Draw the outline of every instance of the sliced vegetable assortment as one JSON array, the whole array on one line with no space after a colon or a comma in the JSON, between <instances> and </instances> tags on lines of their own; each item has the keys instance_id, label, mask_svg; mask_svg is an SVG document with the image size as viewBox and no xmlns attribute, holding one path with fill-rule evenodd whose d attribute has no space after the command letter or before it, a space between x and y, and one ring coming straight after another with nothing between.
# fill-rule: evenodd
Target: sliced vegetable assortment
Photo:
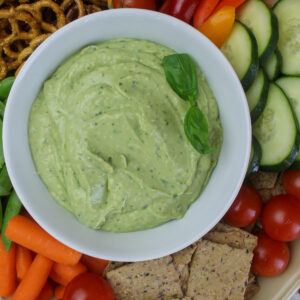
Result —
<instances>
[{"instance_id":1,"label":"sliced vegetable assortment","mask_svg":"<svg viewBox=\"0 0 300 300\"><path fill-rule=\"evenodd\" d=\"M227 6L222 8L208 18L198 29L201 32L213 42L217 47L221 47L228 38L232 30L235 18L235 8L233 7Z\"/></svg>"},{"instance_id":2,"label":"sliced vegetable assortment","mask_svg":"<svg viewBox=\"0 0 300 300\"><path fill-rule=\"evenodd\" d=\"M300 75L300 52L299 48L300 38L299 32L300 16L300 0L279 0L273 9L275 15L277 16L279 24L279 37L278 48L282 55L282 73L289 75Z\"/></svg>"},{"instance_id":3,"label":"sliced vegetable assortment","mask_svg":"<svg viewBox=\"0 0 300 300\"><path fill-rule=\"evenodd\" d=\"M274 53L270 57L263 66L264 69L267 75L269 80L275 80L280 74L282 66L282 57L279 50L277 48Z\"/></svg>"},{"instance_id":4,"label":"sliced vegetable assortment","mask_svg":"<svg viewBox=\"0 0 300 300\"><path fill-rule=\"evenodd\" d=\"M265 170L278 172L287 169L293 162L298 153L300 137L299 139L298 123L294 117L294 114L288 99L282 90L275 84L271 82L266 105L266 106L262 114L259 118L253 125L253 133L260 144L262 149L261 167Z\"/></svg>"},{"instance_id":5,"label":"sliced vegetable assortment","mask_svg":"<svg viewBox=\"0 0 300 300\"><path fill-rule=\"evenodd\" d=\"M261 63L265 63L268 59L273 53L276 48L278 40L278 23L276 18L271 10L266 4L263 0L247 0L237 11L237 19L244 23L249 28L250 28L255 37L258 47L258 53Z\"/></svg>"},{"instance_id":6,"label":"sliced vegetable assortment","mask_svg":"<svg viewBox=\"0 0 300 300\"><path fill-rule=\"evenodd\" d=\"M215 8L219 2L219 0L201 0L197 8L193 17L193 26L198 29L208 18L212 13Z\"/></svg>"},{"instance_id":7,"label":"sliced vegetable assortment","mask_svg":"<svg viewBox=\"0 0 300 300\"><path fill-rule=\"evenodd\" d=\"M229 37L222 47L221 50L227 58L236 72L246 92L249 89L255 79L259 68L257 43L255 38L251 31L245 25L238 21L234 25L231 33Z\"/></svg>"},{"instance_id":8,"label":"sliced vegetable assortment","mask_svg":"<svg viewBox=\"0 0 300 300\"><path fill-rule=\"evenodd\" d=\"M171 15L185 22L189 23L191 20L201 0L172 0L170 8L170 15Z\"/></svg>"},{"instance_id":9,"label":"sliced vegetable assortment","mask_svg":"<svg viewBox=\"0 0 300 300\"><path fill-rule=\"evenodd\" d=\"M259 117L262 113L266 105L267 98L269 89L269 82L267 77L265 73L262 68L260 68L254 81L246 93L248 104L250 110L251 118L252 122L255 122Z\"/></svg>"}]
</instances>

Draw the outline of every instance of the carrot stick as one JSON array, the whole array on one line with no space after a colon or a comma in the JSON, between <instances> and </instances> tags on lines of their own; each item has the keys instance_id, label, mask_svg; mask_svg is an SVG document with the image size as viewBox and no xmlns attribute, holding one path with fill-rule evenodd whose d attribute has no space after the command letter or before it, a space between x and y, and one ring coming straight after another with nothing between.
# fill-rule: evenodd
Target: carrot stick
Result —
<instances>
[{"instance_id":1,"label":"carrot stick","mask_svg":"<svg viewBox=\"0 0 300 300\"><path fill-rule=\"evenodd\" d=\"M45 285L53 264L54 262L43 256L38 254L33 261L33 262L25 276L20 283L17 288L13 295L12 300L29 300L36 299L39 295Z\"/></svg>"},{"instance_id":2,"label":"carrot stick","mask_svg":"<svg viewBox=\"0 0 300 300\"><path fill-rule=\"evenodd\" d=\"M82 254L64 245L55 239L51 236L36 223L28 218L20 215L17 215L10 220L7 226L5 233L6 236L13 241L23 246L56 262L73 265L79 262Z\"/></svg>"},{"instance_id":3,"label":"carrot stick","mask_svg":"<svg viewBox=\"0 0 300 300\"><path fill-rule=\"evenodd\" d=\"M19 279L23 279L24 277L31 265L33 260L31 251L19 245L17 245L16 252L16 268L17 278Z\"/></svg>"},{"instance_id":4,"label":"carrot stick","mask_svg":"<svg viewBox=\"0 0 300 300\"><path fill-rule=\"evenodd\" d=\"M52 286L49 281L46 281L46 283L43 288L41 292L38 297L38 300L48 300L54 295L54 291Z\"/></svg>"},{"instance_id":5,"label":"carrot stick","mask_svg":"<svg viewBox=\"0 0 300 300\"><path fill-rule=\"evenodd\" d=\"M66 286L71 280L80 274L88 272L87 271L87 267L80 263L77 264L72 266L58 263L55 263L52 270L50 274L50 278L59 283Z\"/></svg>"},{"instance_id":6,"label":"carrot stick","mask_svg":"<svg viewBox=\"0 0 300 300\"><path fill-rule=\"evenodd\" d=\"M16 251L15 244L12 244L10 249L7 253L1 238L0 240L0 296L9 296L14 292L15 288L16 273L15 269Z\"/></svg>"},{"instance_id":7,"label":"carrot stick","mask_svg":"<svg viewBox=\"0 0 300 300\"><path fill-rule=\"evenodd\" d=\"M66 283L64 279L60 277L57 273L52 270L49 275L49 278L56 283L61 285L65 285L65 283Z\"/></svg>"},{"instance_id":8,"label":"carrot stick","mask_svg":"<svg viewBox=\"0 0 300 300\"><path fill-rule=\"evenodd\" d=\"M65 290L65 286L60 285L55 288L55 292L54 293L57 300L59 300L63 299L64 294Z\"/></svg>"},{"instance_id":9,"label":"carrot stick","mask_svg":"<svg viewBox=\"0 0 300 300\"><path fill-rule=\"evenodd\" d=\"M103 272L106 266L108 265L109 261L96 258L86 255L82 255L81 262L88 268L89 272L95 273L101 276L103 275Z\"/></svg>"}]
</instances>

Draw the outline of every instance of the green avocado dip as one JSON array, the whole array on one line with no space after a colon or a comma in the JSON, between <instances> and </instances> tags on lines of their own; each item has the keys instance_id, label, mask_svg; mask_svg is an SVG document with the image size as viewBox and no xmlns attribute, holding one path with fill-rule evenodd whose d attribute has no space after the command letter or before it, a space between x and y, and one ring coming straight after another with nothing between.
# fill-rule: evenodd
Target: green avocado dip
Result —
<instances>
[{"instance_id":1,"label":"green avocado dip","mask_svg":"<svg viewBox=\"0 0 300 300\"><path fill-rule=\"evenodd\" d=\"M173 50L149 41L121 38L86 47L63 62L44 84L31 109L29 124L29 140L33 158L37 171L53 198L61 205L71 212L85 225L92 228L115 232L127 232L151 228L175 219L181 219L189 207L199 196L208 182L217 161L222 142L222 132L218 112L218 107L212 92L200 70L196 70L198 74L199 96L196 102L207 118L209 129L209 144L217 151L203 155L196 151L185 136L183 123L185 114L189 106L188 102L182 100L172 89L167 82L162 65L163 56L175 53Z\"/></svg>"}]
</instances>

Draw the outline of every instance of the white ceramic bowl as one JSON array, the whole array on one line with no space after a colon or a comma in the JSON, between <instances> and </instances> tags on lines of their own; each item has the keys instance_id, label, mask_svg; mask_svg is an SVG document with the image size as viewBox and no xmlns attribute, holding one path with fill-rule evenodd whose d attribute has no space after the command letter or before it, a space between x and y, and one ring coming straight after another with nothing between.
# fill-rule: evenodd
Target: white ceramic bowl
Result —
<instances>
[{"instance_id":1,"label":"white ceramic bowl","mask_svg":"<svg viewBox=\"0 0 300 300\"><path fill-rule=\"evenodd\" d=\"M195 29L185 23L166 15L146 10L126 9L118 9L93 14L75 21L59 30L46 40L30 57L19 74L12 88L5 111L3 131L4 152L8 171L15 189L26 209L40 225L54 237L65 244L88 255L111 260L128 261L135 261L153 259L178 251L194 242L206 233L220 220L232 203L243 181L249 160L251 139L251 125L247 103L241 84L231 66L222 54L211 42ZM52 199L37 173L32 159L28 139L28 122L31 106L43 83L58 66L70 55L86 45L111 39L119 37L127 37L150 40L168 46L178 52L188 53L193 57L204 73L219 105L220 117L224 133L224 139L218 163L207 186L199 199L192 204L183 219L173 221L150 230L127 233L113 233L95 230L85 227L70 213Z\"/></svg>"}]
</instances>

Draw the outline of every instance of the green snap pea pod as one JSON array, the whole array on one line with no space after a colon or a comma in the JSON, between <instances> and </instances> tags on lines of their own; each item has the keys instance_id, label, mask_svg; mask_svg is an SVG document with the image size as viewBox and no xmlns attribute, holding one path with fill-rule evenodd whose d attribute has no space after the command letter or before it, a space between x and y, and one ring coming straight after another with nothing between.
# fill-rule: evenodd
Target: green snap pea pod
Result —
<instances>
[{"instance_id":1,"label":"green snap pea pod","mask_svg":"<svg viewBox=\"0 0 300 300\"><path fill-rule=\"evenodd\" d=\"M10 90L13 84L15 78L11 76L6 78L1 81L0 82L0 100L3 101L8 97Z\"/></svg>"},{"instance_id":2,"label":"green snap pea pod","mask_svg":"<svg viewBox=\"0 0 300 300\"><path fill-rule=\"evenodd\" d=\"M4 165L0 173L0 196L5 196L9 195L11 190L12 186L7 170L6 166Z\"/></svg>"},{"instance_id":3,"label":"green snap pea pod","mask_svg":"<svg viewBox=\"0 0 300 300\"><path fill-rule=\"evenodd\" d=\"M5 106L3 102L0 102L0 115L1 119L3 119L5 108Z\"/></svg>"},{"instance_id":4,"label":"green snap pea pod","mask_svg":"<svg viewBox=\"0 0 300 300\"><path fill-rule=\"evenodd\" d=\"M2 226L2 240L5 247L6 251L9 251L12 241L5 236L5 231L8 223L10 219L19 214L21 210L22 206L22 205L15 191L13 191L10 196L8 200L6 208L4 214Z\"/></svg>"},{"instance_id":5,"label":"green snap pea pod","mask_svg":"<svg viewBox=\"0 0 300 300\"><path fill-rule=\"evenodd\" d=\"M2 135L2 122L0 119L0 170L3 167L4 163L4 155L3 150ZM1 101L0 103L2 103Z\"/></svg>"}]
</instances>

